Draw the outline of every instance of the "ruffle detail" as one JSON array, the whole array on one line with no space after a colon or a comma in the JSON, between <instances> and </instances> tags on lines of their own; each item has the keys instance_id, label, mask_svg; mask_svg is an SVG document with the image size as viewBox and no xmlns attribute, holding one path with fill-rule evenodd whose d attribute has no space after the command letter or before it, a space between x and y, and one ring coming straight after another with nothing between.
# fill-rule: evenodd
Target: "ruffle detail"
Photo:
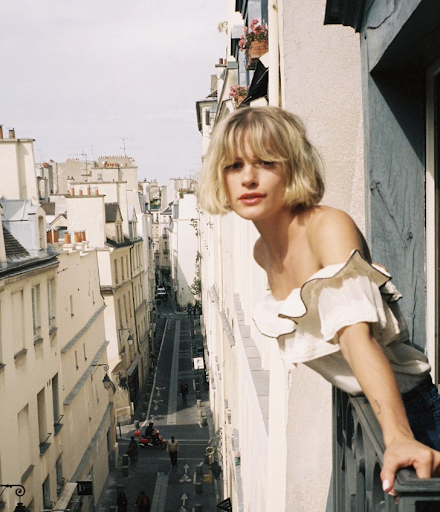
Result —
<instances>
[{"instance_id":1,"label":"ruffle detail","mask_svg":"<svg viewBox=\"0 0 440 512\"><path fill-rule=\"evenodd\" d=\"M284 301L276 301L270 292L260 302L255 309L253 318L258 329L264 335L279 339L280 350L286 363L304 362L333 353L339 349L337 332L342 328L360 322L369 322L373 327L373 334L384 346L397 339L402 340L409 339L405 323L396 302L402 296L390 281L391 276L383 267L368 263L356 249L350 256L346 263L327 266L311 276L301 288L294 289Z\"/></svg>"}]
</instances>

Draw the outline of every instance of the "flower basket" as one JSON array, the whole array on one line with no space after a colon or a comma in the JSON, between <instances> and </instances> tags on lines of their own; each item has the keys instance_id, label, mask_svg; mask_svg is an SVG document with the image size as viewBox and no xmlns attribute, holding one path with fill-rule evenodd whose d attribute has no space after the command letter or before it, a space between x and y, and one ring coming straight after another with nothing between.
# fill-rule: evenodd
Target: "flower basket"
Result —
<instances>
[{"instance_id":1,"label":"flower basket","mask_svg":"<svg viewBox=\"0 0 440 512\"><path fill-rule=\"evenodd\" d=\"M234 101L237 108L244 100L247 96L248 90L248 86L243 86L236 84L236 85L231 86L229 95Z\"/></svg>"},{"instance_id":2,"label":"flower basket","mask_svg":"<svg viewBox=\"0 0 440 512\"><path fill-rule=\"evenodd\" d=\"M247 53L247 60L246 69L255 69L258 59L263 55L268 52L268 41L255 41L250 44L250 47Z\"/></svg>"},{"instance_id":3,"label":"flower basket","mask_svg":"<svg viewBox=\"0 0 440 512\"><path fill-rule=\"evenodd\" d=\"M246 65L247 69L254 69L259 58L268 51L268 25L262 26L257 19L253 19L249 27L244 27L244 31L239 42L239 47L240 51L244 51L246 54Z\"/></svg>"}]
</instances>

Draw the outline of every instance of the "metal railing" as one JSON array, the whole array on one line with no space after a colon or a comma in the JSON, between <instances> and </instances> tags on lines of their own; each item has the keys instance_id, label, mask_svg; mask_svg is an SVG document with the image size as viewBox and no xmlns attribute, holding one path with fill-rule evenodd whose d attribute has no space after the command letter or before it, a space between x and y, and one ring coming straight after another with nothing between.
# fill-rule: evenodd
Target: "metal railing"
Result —
<instances>
[{"instance_id":1,"label":"metal railing","mask_svg":"<svg viewBox=\"0 0 440 512\"><path fill-rule=\"evenodd\" d=\"M440 478L418 479L412 469L399 470L396 479L395 488L399 496L397 504L395 498L383 492L380 476L384 450L383 438L380 427L365 396L353 397L335 388L333 392L333 512L423 512L440 511Z\"/></svg>"}]
</instances>

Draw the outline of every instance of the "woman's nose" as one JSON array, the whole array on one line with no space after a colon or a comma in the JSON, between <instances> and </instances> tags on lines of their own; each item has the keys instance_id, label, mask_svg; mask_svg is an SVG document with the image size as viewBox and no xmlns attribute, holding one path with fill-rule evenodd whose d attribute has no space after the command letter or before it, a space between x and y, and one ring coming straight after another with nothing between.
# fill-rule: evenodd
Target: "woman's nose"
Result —
<instances>
[{"instance_id":1,"label":"woman's nose","mask_svg":"<svg viewBox=\"0 0 440 512\"><path fill-rule=\"evenodd\" d=\"M257 184L258 180L257 174L255 166L251 163L246 163L243 168L242 179L244 185L248 186L252 185Z\"/></svg>"}]
</instances>

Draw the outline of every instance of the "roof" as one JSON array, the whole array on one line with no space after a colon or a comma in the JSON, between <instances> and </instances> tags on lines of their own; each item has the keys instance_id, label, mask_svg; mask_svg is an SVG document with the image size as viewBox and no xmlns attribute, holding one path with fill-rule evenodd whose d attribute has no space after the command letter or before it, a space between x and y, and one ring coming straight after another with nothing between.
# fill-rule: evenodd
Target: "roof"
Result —
<instances>
[{"instance_id":1,"label":"roof","mask_svg":"<svg viewBox=\"0 0 440 512\"><path fill-rule=\"evenodd\" d=\"M41 202L40 204L44 211L45 211L46 215L55 215L55 207L56 203L54 202Z\"/></svg>"},{"instance_id":2,"label":"roof","mask_svg":"<svg viewBox=\"0 0 440 512\"><path fill-rule=\"evenodd\" d=\"M118 203L106 203L105 206L105 219L106 223L112 223L116 222L118 216L118 212L120 212Z\"/></svg>"},{"instance_id":3,"label":"roof","mask_svg":"<svg viewBox=\"0 0 440 512\"><path fill-rule=\"evenodd\" d=\"M40 207L40 205L33 205L30 199L21 200L21 199L12 200L2 197L0 202L2 209L3 218L12 221L17 221L28 220L28 215L34 215Z\"/></svg>"},{"instance_id":4,"label":"roof","mask_svg":"<svg viewBox=\"0 0 440 512\"><path fill-rule=\"evenodd\" d=\"M29 256L28 252L11 234L3 225L3 233L6 255L8 258L21 256L22 257Z\"/></svg>"}]
</instances>

